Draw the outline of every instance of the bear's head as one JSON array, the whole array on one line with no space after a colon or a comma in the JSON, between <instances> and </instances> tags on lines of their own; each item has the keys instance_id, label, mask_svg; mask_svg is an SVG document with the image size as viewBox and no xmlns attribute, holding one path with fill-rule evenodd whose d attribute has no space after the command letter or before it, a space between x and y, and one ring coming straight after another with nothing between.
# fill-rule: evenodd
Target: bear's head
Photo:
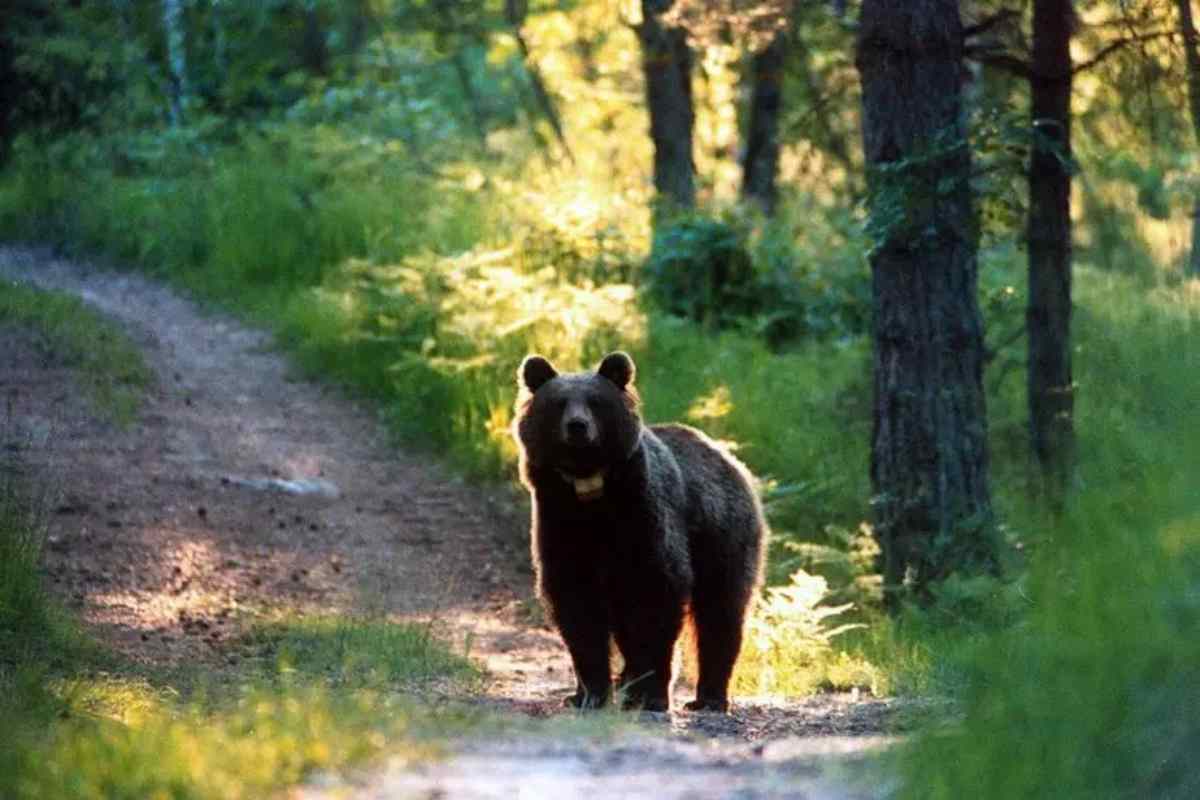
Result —
<instances>
[{"instance_id":1,"label":"bear's head","mask_svg":"<svg viewBox=\"0 0 1200 800\"><path fill-rule=\"evenodd\" d=\"M615 351L604 358L595 372L560 374L547 359L538 355L526 356L517 372L519 393L514 433L521 449L523 478L529 483L531 472L557 473L559 479L572 483L580 500L591 500L603 495L605 475L611 467L629 459L639 447L642 427L638 411L638 396L634 387L635 365L630 355Z\"/></svg>"}]
</instances>

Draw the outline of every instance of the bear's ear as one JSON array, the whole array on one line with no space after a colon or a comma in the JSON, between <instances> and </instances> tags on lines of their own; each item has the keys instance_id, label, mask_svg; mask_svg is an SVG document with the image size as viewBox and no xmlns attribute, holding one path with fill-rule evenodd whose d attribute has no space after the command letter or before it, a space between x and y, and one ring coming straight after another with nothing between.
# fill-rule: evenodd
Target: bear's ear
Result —
<instances>
[{"instance_id":1,"label":"bear's ear","mask_svg":"<svg viewBox=\"0 0 1200 800\"><path fill-rule=\"evenodd\" d=\"M633 382L636 370L633 360L629 355L621 351L616 351L605 357L598 368L598 373L611 381L623 390Z\"/></svg>"},{"instance_id":2,"label":"bear's ear","mask_svg":"<svg viewBox=\"0 0 1200 800\"><path fill-rule=\"evenodd\" d=\"M540 355L529 355L523 360L518 372L518 382L531 392L535 392L544 384L558 375L557 371L549 361Z\"/></svg>"}]
</instances>

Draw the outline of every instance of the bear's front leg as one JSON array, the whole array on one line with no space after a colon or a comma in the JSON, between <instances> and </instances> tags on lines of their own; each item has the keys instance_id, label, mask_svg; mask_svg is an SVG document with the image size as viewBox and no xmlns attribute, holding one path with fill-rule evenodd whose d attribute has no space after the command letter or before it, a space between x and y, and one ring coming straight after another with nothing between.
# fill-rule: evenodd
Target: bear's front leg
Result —
<instances>
[{"instance_id":1,"label":"bear's front leg","mask_svg":"<svg viewBox=\"0 0 1200 800\"><path fill-rule=\"evenodd\" d=\"M601 708L611 700L612 686L609 657L609 637L607 626L581 620L574 620L572 624L564 625L560 623L559 629L571 656L577 682L576 693L563 699L565 704L577 708Z\"/></svg>"},{"instance_id":2,"label":"bear's front leg","mask_svg":"<svg viewBox=\"0 0 1200 800\"><path fill-rule=\"evenodd\" d=\"M650 711L669 711L671 686L673 682L674 650L683 622L682 602L671 598L656 598L654 602L624 607L616 625L616 641L626 664L619 680L624 694L624 708Z\"/></svg>"},{"instance_id":3,"label":"bear's front leg","mask_svg":"<svg viewBox=\"0 0 1200 800\"><path fill-rule=\"evenodd\" d=\"M610 649L610 633L606 606L593 593L586 591L584 587L544 586L543 592L551 608L556 625L571 657L577 681L576 693L564 698L564 704L578 708L599 708L611 701L612 687L609 653Z\"/></svg>"}]
</instances>

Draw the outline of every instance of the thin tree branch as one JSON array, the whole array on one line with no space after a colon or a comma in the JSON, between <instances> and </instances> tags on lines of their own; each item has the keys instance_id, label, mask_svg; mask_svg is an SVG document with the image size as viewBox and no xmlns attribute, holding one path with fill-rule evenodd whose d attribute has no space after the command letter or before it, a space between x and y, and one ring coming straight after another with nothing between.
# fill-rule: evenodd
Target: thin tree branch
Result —
<instances>
[{"instance_id":1,"label":"thin tree branch","mask_svg":"<svg viewBox=\"0 0 1200 800\"><path fill-rule=\"evenodd\" d=\"M1017 342L1026 335L1026 326L1023 324L1017 327L1010 335L1006 337L994 346L985 349L984 360L985 366L995 360L1000 354L1003 351Z\"/></svg>"},{"instance_id":2,"label":"thin tree branch","mask_svg":"<svg viewBox=\"0 0 1200 800\"><path fill-rule=\"evenodd\" d=\"M1095 67L1130 44L1141 43L1164 38L1172 38L1178 35L1178 31L1168 30L1153 33L1127 37L1113 42L1103 48L1092 58L1073 67L1072 74L1078 74Z\"/></svg>"},{"instance_id":3,"label":"thin tree branch","mask_svg":"<svg viewBox=\"0 0 1200 800\"><path fill-rule=\"evenodd\" d=\"M1036 76L1030 63L1010 53L999 51L990 46L967 46L964 50L964 56L981 64L997 68L1027 79L1031 79ZM1173 38L1180 35L1178 31L1169 30L1127 37L1112 42L1103 48L1093 57L1072 67L1072 74L1078 74L1094 68L1129 45L1167 38Z\"/></svg>"},{"instance_id":4,"label":"thin tree branch","mask_svg":"<svg viewBox=\"0 0 1200 800\"><path fill-rule=\"evenodd\" d=\"M1004 9L984 19L971 25L964 27L963 32L964 39L980 36L995 27L1011 20L1020 18L1021 12L1014 9Z\"/></svg>"},{"instance_id":5,"label":"thin tree branch","mask_svg":"<svg viewBox=\"0 0 1200 800\"><path fill-rule=\"evenodd\" d=\"M537 101L543 114L551 126L559 143L570 162L575 164L575 159L567 138L559 115L539 70L537 66L533 61L529 47L521 33L517 31L514 35L523 56L523 62L525 66Z\"/></svg>"},{"instance_id":6,"label":"thin tree branch","mask_svg":"<svg viewBox=\"0 0 1200 800\"><path fill-rule=\"evenodd\" d=\"M997 50L993 47L979 47L969 46L964 49L964 57L984 65L996 68L1025 79L1032 79L1033 75L1032 65L1027 61L1007 52Z\"/></svg>"}]
</instances>

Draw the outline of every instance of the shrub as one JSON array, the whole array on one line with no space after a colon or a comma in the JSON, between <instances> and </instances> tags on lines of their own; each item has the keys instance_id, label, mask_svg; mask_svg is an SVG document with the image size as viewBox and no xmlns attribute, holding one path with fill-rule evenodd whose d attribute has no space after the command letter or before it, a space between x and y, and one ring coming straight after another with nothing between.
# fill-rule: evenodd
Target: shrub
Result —
<instances>
[{"instance_id":1,"label":"shrub","mask_svg":"<svg viewBox=\"0 0 1200 800\"><path fill-rule=\"evenodd\" d=\"M644 268L650 298L665 312L692 320L710 328L740 328L763 338L775 349L803 339L835 339L864 333L869 319L870 301L868 274L860 260L832 256L828 262L817 262L797 248L793 232L777 224L755 232L746 221L730 222L696 216L684 218L657 234L653 250Z\"/></svg>"},{"instance_id":2,"label":"shrub","mask_svg":"<svg viewBox=\"0 0 1200 800\"><path fill-rule=\"evenodd\" d=\"M654 301L667 312L688 318L711 327L729 327L761 311L762 299L752 260L743 233L728 223L696 216L686 217L656 234L652 253L644 269Z\"/></svg>"}]
</instances>

